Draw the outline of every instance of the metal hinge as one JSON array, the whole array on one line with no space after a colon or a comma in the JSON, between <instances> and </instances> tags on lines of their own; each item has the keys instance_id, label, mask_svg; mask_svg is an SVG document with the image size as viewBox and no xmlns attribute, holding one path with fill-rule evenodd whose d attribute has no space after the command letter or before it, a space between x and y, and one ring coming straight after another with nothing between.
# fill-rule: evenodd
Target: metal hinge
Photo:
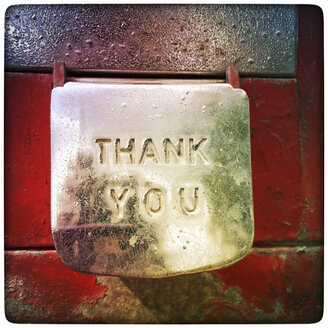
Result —
<instances>
[{"instance_id":1,"label":"metal hinge","mask_svg":"<svg viewBox=\"0 0 328 328\"><path fill-rule=\"evenodd\" d=\"M140 83L147 84L182 83L229 83L234 88L240 88L238 68L230 65L226 70L226 75L225 80L217 78L214 73L211 77L207 74L204 76L191 72L180 72L175 74L163 72L153 73L155 72L125 71L94 70L80 69L67 71L66 66L64 62L55 62L53 66L53 88L64 85L67 82L77 82L100 83L104 83L108 82L113 83L119 83L136 84Z\"/></svg>"}]
</instances>

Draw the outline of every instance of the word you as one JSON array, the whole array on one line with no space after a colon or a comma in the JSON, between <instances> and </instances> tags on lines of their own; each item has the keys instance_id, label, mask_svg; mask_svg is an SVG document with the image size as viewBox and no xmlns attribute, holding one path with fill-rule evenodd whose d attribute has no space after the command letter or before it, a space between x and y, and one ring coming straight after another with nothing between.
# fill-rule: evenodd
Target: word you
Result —
<instances>
[{"instance_id":1,"label":"word you","mask_svg":"<svg viewBox=\"0 0 328 328\"><path fill-rule=\"evenodd\" d=\"M160 216L164 214L169 205L166 198L165 192L159 188L151 188L146 191L142 197L142 201L138 207L143 206L145 211L151 216ZM179 209L183 214L188 215L193 215L198 213L200 209L200 200L199 187L193 188L188 188L187 193L185 188L179 188L176 195L172 198L178 197L177 201ZM130 196L132 197L133 191L128 189L124 189L121 191L115 190L115 188L110 188L108 194L110 203L114 205L115 210L116 214L116 220L120 220L124 218L124 209Z\"/></svg>"}]
</instances>

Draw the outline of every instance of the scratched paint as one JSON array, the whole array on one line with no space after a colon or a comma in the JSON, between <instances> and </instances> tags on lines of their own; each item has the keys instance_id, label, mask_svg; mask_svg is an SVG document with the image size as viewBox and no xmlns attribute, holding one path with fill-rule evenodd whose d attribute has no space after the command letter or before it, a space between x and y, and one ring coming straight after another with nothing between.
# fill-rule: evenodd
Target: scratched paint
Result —
<instances>
[{"instance_id":1,"label":"scratched paint","mask_svg":"<svg viewBox=\"0 0 328 328\"><path fill-rule=\"evenodd\" d=\"M77 273L65 267L59 259L55 251L45 251L37 255L32 251L6 252L6 314L8 319L15 322L94 323L264 323L316 322L321 319L323 308L323 295L322 291L323 275L323 247L307 247L299 248L281 248L254 249L252 253L236 264L228 268L216 271L159 279L143 279L94 276Z\"/></svg>"},{"instance_id":2,"label":"scratched paint","mask_svg":"<svg viewBox=\"0 0 328 328\"><path fill-rule=\"evenodd\" d=\"M108 287L98 285L95 280L95 277L82 274L78 274L70 270L61 263L55 251L36 252L34 251L14 251L7 253L6 262L6 315L8 320L18 322L65 322L68 318L73 322L82 318L80 314L71 314L75 308L83 303L87 306L94 306L99 298L103 297ZM90 318L93 322L99 320L96 318Z\"/></svg>"}]
</instances>

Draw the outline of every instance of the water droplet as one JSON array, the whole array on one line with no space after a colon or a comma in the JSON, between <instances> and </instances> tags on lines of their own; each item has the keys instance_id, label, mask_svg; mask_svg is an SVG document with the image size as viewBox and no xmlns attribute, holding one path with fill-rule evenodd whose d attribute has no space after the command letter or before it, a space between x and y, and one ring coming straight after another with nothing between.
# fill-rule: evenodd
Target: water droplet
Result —
<instances>
[{"instance_id":1,"label":"water droplet","mask_svg":"<svg viewBox=\"0 0 328 328\"><path fill-rule=\"evenodd\" d=\"M129 26L124 22L122 22L121 27L121 28L125 29Z\"/></svg>"},{"instance_id":2,"label":"water droplet","mask_svg":"<svg viewBox=\"0 0 328 328\"><path fill-rule=\"evenodd\" d=\"M181 99L181 101L185 100L185 96L182 96Z\"/></svg>"},{"instance_id":3,"label":"water droplet","mask_svg":"<svg viewBox=\"0 0 328 328\"><path fill-rule=\"evenodd\" d=\"M270 55L269 57L268 55L267 60L270 61L271 59Z\"/></svg>"},{"instance_id":4,"label":"water droplet","mask_svg":"<svg viewBox=\"0 0 328 328\"><path fill-rule=\"evenodd\" d=\"M36 20L36 15L34 13L32 16L33 21L34 20Z\"/></svg>"},{"instance_id":5,"label":"water droplet","mask_svg":"<svg viewBox=\"0 0 328 328\"><path fill-rule=\"evenodd\" d=\"M222 104L220 101L219 106L223 106L223 102Z\"/></svg>"},{"instance_id":6,"label":"water droplet","mask_svg":"<svg viewBox=\"0 0 328 328\"><path fill-rule=\"evenodd\" d=\"M70 51L72 48L71 44L69 43L68 42L67 47Z\"/></svg>"},{"instance_id":7,"label":"water droplet","mask_svg":"<svg viewBox=\"0 0 328 328\"><path fill-rule=\"evenodd\" d=\"M183 249L186 249L186 246L184 244Z\"/></svg>"},{"instance_id":8,"label":"water droplet","mask_svg":"<svg viewBox=\"0 0 328 328\"><path fill-rule=\"evenodd\" d=\"M76 55L77 54L81 54L82 53L81 50L77 50L79 49L75 50Z\"/></svg>"},{"instance_id":9,"label":"water droplet","mask_svg":"<svg viewBox=\"0 0 328 328\"><path fill-rule=\"evenodd\" d=\"M39 40L43 39L43 36L41 34L39 37Z\"/></svg>"},{"instance_id":10,"label":"water droplet","mask_svg":"<svg viewBox=\"0 0 328 328\"><path fill-rule=\"evenodd\" d=\"M248 64L253 64L254 62L254 60L250 58L249 60L248 58Z\"/></svg>"},{"instance_id":11,"label":"water droplet","mask_svg":"<svg viewBox=\"0 0 328 328\"><path fill-rule=\"evenodd\" d=\"M262 36L266 38L267 37L267 33L265 31L264 33L263 31Z\"/></svg>"},{"instance_id":12,"label":"water droplet","mask_svg":"<svg viewBox=\"0 0 328 328\"><path fill-rule=\"evenodd\" d=\"M93 44L92 40L88 39L85 41L91 48Z\"/></svg>"},{"instance_id":13,"label":"water droplet","mask_svg":"<svg viewBox=\"0 0 328 328\"><path fill-rule=\"evenodd\" d=\"M236 28L236 24L234 22L232 25L233 28Z\"/></svg>"},{"instance_id":14,"label":"water droplet","mask_svg":"<svg viewBox=\"0 0 328 328\"><path fill-rule=\"evenodd\" d=\"M152 108L157 109L158 107L158 106L154 104L153 103Z\"/></svg>"},{"instance_id":15,"label":"water droplet","mask_svg":"<svg viewBox=\"0 0 328 328\"><path fill-rule=\"evenodd\" d=\"M123 44L119 44L119 47L123 48L127 47Z\"/></svg>"},{"instance_id":16,"label":"water droplet","mask_svg":"<svg viewBox=\"0 0 328 328\"><path fill-rule=\"evenodd\" d=\"M202 110L205 110L206 108L206 106L204 104L202 107Z\"/></svg>"},{"instance_id":17,"label":"water droplet","mask_svg":"<svg viewBox=\"0 0 328 328\"><path fill-rule=\"evenodd\" d=\"M126 108L127 106L127 104L126 103L122 103L121 106L122 108Z\"/></svg>"},{"instance_id":18,"label":"water droplet","mask_svg":"<svg viewBox=\"0 0 328 328\"><path fill-rule=\"evenodd\" d=\"M67 56L65 57L69 57L69 53L64 54Z\"/></svg>"},{"instance_id":19,"label":"water droplet","mask_svg":"<svg viewBox=\"0 0 328 328\"><path fill-rule=\"evenodd\" d=\"M134 30L132 33L131 31L131 36L134 36L135 34Z\"/></svg>"},{"instance_id":20,"label":"water droplet","mask_svg":"<svg viewBox=\"0 0 328 328\"><path fill-rule=\"evenodd\" d=\"M276 35L279 36L281 35L281 33L278 29L278 31L276 31Z\"/></svg>"}]
</instances>

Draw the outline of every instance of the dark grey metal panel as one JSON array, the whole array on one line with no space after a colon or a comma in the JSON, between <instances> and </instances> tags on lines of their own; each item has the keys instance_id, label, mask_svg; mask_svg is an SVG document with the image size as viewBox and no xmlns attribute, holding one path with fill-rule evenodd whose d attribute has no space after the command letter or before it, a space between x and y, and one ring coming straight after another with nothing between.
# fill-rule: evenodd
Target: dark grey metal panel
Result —
<instances>
[{"instance_id":1,"label":"dark grey metal panel","mask_svg":"<svg viewBox=\"0 0 328 328\"><path fill-rule=\"evenodd\" d=\"M296 67L297 21L297 10L296 6L278 5L19 5L7 8L5 19L5 61L7 67L39 67L51 68L54 61L64 61L68 68L109 69L114 70L179 71L211 71L224 72L227 66L232 65L237 66L241 74L258 75L294 75Z\"/></svg>"}]
</instances>

